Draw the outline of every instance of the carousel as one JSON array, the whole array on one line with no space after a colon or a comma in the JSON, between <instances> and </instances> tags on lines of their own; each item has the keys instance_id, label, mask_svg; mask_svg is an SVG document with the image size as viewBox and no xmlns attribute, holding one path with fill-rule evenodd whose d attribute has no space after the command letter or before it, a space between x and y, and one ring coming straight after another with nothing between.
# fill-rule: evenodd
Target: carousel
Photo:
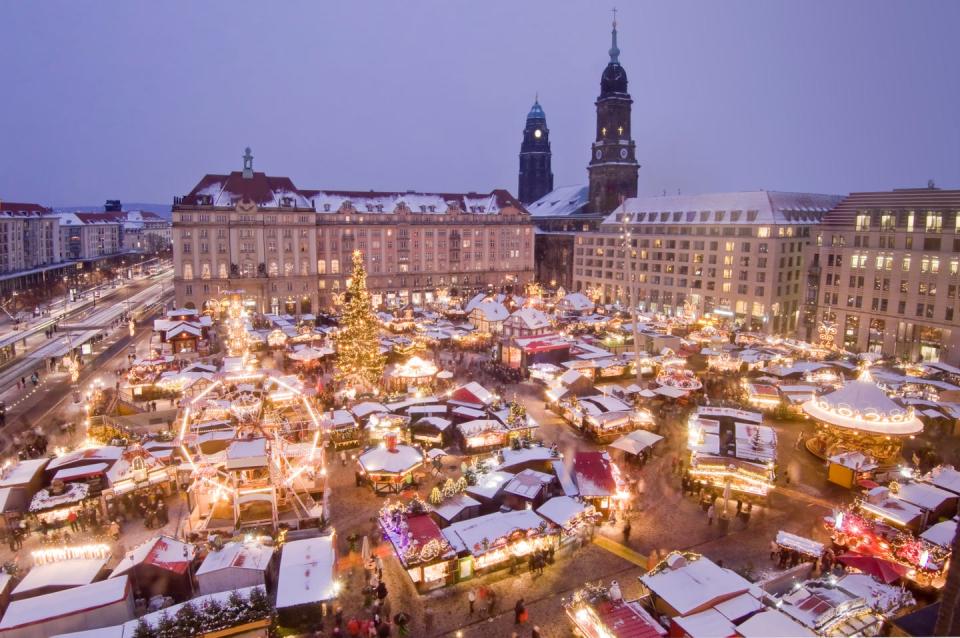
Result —
<instances>
[{"instance_id":1,"label":"carousel","mask_svg":"<svg viewBox=\"0 0 960 638\"><path fill-rule=\"evenodd\" d=\"M899 460L904 438L918 434L923 431L923 423L915 416L913 407L902 407L887 396L886 392L875 383L868 370L864 370L856 380L848 382L839 389L825 395L809 400L802 405L803 412L817 422L817 433L806 442L807 449L817 456L824 459L846 452L858 452L873 458L881 465L895 465Z\"/></svg>"},{"instance_id":2,"label":"carousel","mask_svg":"<svg viewBox=\"0 0 960 638\"><path fill-rule=\"evenodd\" d=\"M665 368L656 378L657 383L662 387L668 387L687 392L696 391L702 389L702 383L696 376L693 371L673 366Z\"/></svg>"},{"instance_id":3,"label":"carousel","mask_svg":"<svg viewBox=\"0 0 960 638\"><path fill-rule=\"evenodd\" d=\"M395 389L404 390L410 387L417 387L432 386L439 370L435 363L417 356L412 356L404 362L393 366L386 374L388 386Z\"/></svg>"}]
</instances>

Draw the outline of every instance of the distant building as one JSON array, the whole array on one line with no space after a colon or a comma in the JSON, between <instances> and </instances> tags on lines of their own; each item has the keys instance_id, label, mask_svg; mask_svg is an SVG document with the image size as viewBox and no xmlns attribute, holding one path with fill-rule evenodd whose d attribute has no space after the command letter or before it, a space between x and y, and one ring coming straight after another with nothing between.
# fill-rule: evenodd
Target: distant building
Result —
<instances>
[{"instance_id":1,"label":"distant building","mask_svg":"<svg viewBox=\"0 0 960 638\"><path fill-rule=\"evenodd\" d=\"M806 273L804 252L813 240L819 220L841 200L841 196L767 191L631 198L604 219L598 232L577 233L573 267L574 291L591 293L604 303L628 302L630 276L635 277L640 309L648 311L678 314L711 315L720 321L771 334L794 334L804 296ZM627 260L624 231L629 232L633 265Z\"/></svg>"},{"instance_id":2,"label":"distant building","mask_svg":"<svg viewBox=\"0 0 960 638\"><path fill-rule=\"evenodd\" d=\"M573 251L573 233L595 230L604 216L614 210L624 198L635 197L638 191L639 164L636 158L635 143L631 137L631 122L632 100L627 90L627 74L619 60L620 51L617 44L617 25L614 21L608 63L601 76L601 90L596 102L595 140L591 146L591 155L588 167L588 184L566 186L551 190L527 206L537 227L536 246L536 276L538 281L551 286L561 286L568 289L573 285L572 255ZM521 152L521 184L527 178Z\"/></svg>"},{"instance_id":3,"label":"distant building","mask_svg":"<svg viewBox=\"0 0 960 638\"><path fill-rule=\"evenodd\" d=\"M940 361L955 365L960 364L960 315L957 311L957 300L960 289L960 190L943 190L932 187L851 194L840 202L823 218L810 266L809 305L815 307L801 333L806 338L814 337L818 325L824 320L836 326L836 345L852 351L881 353L911 360Z\"/></svg>"},{"instance_id":4,"label":"distant building","mask_svg":"<svg viewBox=\"0 0 960 638\"><path fill-rule=\"evenodd\" d=\"M527 116L519 159L518 199L525 204L530 204L549 192L553 190L553 175L551 165L551 154L549 138L549 130L546 125L545 114L537 99Z\"/></svg>"},{"instance_id":5,"label":"distant building","mask_svg":"<svg viewBox=\"0 0 960 638\"><path fill-rule=\"evenodd\" d=\"M299 314L332 308L343 299L353 250L363 252L372 297L376 306L417 305L433 301L443 294L518 288L533 279L533 226L526 208L504 189L483 193L448 193L300 190L286 177L274 177L253 171L252 154L244 157L244 170L225 175L207 174L188 195L174 199L173 222L176 304L194 309L216 304L227 291L241 290L249 303L262 312Z\"/></svg>"},{"instance_id":6,"label":"distant building","mask_svg":"<svg viewBox=\"0 0 960 638\"><path fill-rule=\"evenodd\" d=\"M57 214L59 219L60 243L62 260L88 260L118 254L122 249L122 223L114 213L62 212Z\"/></svg>"},{"instance_id":7,"label":"distant building","mask_svg":"<svg viewBox=\"0 0 960 638\"><path fill-rule=\"evenodd\" d=\"M60 262L60 246L59 219L50 209L38 204L0 201L0 275L54 264Z\"/></svg>"}]
</instances>

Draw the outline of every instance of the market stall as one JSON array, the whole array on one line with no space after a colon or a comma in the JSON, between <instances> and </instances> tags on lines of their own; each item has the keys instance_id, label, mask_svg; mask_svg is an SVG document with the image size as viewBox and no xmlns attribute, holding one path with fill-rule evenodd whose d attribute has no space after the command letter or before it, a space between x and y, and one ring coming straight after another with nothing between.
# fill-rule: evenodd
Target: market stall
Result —
<instances>
[{"instance_id":1,"label":"market stall","mask_svg":"<svg viewBox=\"0 0 960 638\"><path fill-rule=\"evenodd\" d=\"M433 518L428 514L422 501L414 500L409 503L393 502L387 501L381 509L378 520L381 529L391 544L395 554L417 589L421 593L450 584L454 581L456 573L456 552L450 544Z\"/></svg>"},{"instance_id":2,"label":"market stall","mask_svg":"<svg viewBox=\"0 0 960 638\"><path fill-rule=\"evenodd\" d=\"M424 464L424 457L420 449L407 445L399 444L396 437L388 434L383 444L370 448L359 455L358 462L361 473L377 494L398 493L408 485L414 482L414 473Z\"/></svg>"},{"instance_id":3,"label":"market stall","mask_svg":"<svg viewBox=\"0 0 960 638\"><path fill-rule=\"evenodd\" d=\"M556 549L559 538L559 530L531 510L524 509L505 512L498 512L455 523L442 530L444 536L457 553L456 580L464 580L478 574L518 565L533 551Z\"/></svg>"}]
</instances>

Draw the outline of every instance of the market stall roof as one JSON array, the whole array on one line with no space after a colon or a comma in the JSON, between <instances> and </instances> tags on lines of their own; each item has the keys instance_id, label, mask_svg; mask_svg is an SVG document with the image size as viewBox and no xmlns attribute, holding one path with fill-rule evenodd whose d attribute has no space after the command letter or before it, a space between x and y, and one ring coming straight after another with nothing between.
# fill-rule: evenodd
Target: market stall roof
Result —
<instances>
[{"instance_id":1,"label":"market stall roof","mask_svg":"<svg viewBox=\"0 0 960 638\"><path fill-rule=\"evenodd\" d=\"M598 497L611 496L616 493L617 487L611 462L608 454L604 452L590 451L576 452L574 459L572 475L581 495L588 497Z\"/></svg>"},{"instance_id":2,"label":"market stall roof","mask_svg":"<svg viewBox=\"0 0 960 638\"><path fill-rule=\"evenodd\" d=\"M769 374L779 377L784 377L796 374L802 374L830 367L828 364L824 363L805 361L797 361L788 366L778 365L768 366L765 371Z\"/></svg>"},{"instance_id":3,"label":"market stall roof","mask_svg":"<svg viewBox=\"0 0 960 638\"><path fill-rule=\"evenodd\" d=\"M466 492L471 495L480 497L485 499L492 500L500 493L504 485L512 479L514 475L512 473L501 471L494 471L480 474L477 475L476 484L466 488Z\"/></svg>"},{"instance_id":4,"label":"market stall roof","mask_svg":"<svg viewBox=\"0 0 960 638\"><path fill-rule=\"evenodd\" d=\"M665 568L656 573L649 573L640 577L642 583L682 616L690 614L748 591L752 588L751 583L732 570L720 567L706 557L701 556L691 560L680 554L674 553L667 557Z\"/></svg>"},{"instance_id":5,"label":"market stall roof","mask_svg":"<svg viewBox=\"0 0 960 638\"><path fill-rule=\"evenodd\" d=\"M456 426L464 437L472 437L487 432L501 432L505 431L503 423L495 419L477 419L464 422Z\"/></svg>"},{"instance_id":6,"label":"market stall roof","mask_svg":"<svg viewBox=\"0 0 960 638\"><path fill-rule=\"evenodd\" d=\"M0 481L0 487L13 487L26 485L32 482L36 476L44 470L50 460L49 458L40 458L20 461L14 465L5 473Z\"/></svg>"},{"instance_id":7,"label":"market stall roof","mask_svg":"<svg viewBox=\"0 0 960 638\"><path fill-rule=\"evenodd\" d=\"M95 559L79 559L63 560L34 567L27 573L13 591L13 595L17 597L29 596L31 592L49 587L56 587L62 589L91 584L104 568L107 562L107 558L97 558Z\"/></svg>"},{"instance_id":8,"label":"market stall roof","mask_svg":"<svg viewBox=\"0 0 960 638\"><path fill-rule=\"evenodd\" d=\"M320 359L325 356L326 353L309 346L296 346L294 351L288 354L288 358L296 361L305 362Z\"/></svg>"},{"instance_id":9,"label":"market stall roof","mask_svg":"<svg viewBox=\"0 0 960 638\"><path fill-rule=\"evenodd\" d=\"M472 381L459 387L452 392L450 396L450 402L468 406L481 408L492 403L494 399L494 395L485 388L478 382Z\"/></svg>"},{"instance_id":10,"label":"market stall roof","mask_svg":"<svg viewBox=\"0 0 960 638\"><path fill-rule=\"evenodd\" d=\"M561 527L567 527L572 519L586 511L587 507L584 503L568 496L556 496L543 503L536 511L540 516Z\"/></svg>"},{"instance_id":11,"label":"market stall roof","mask_svg":"<svg viewBox=\"0 0 960 638\"><path fill-rule=\"evenodd\" d=\"M830 463L838 465L861 472L871 471L877 468L878 464L870 456L858 451L847 451L833 456L828 459Z\"/></svg>"},{"instance_id":12,"label":"market stall roof","mask_svg":"<svg viewBox=\"0 0 960 638\"><path fill-rule=\"evenodd\" d=\"M818 635L779 610L771 609L759 613L751 617L736 627L736 632L745 638L792 638Z\"/></svg>"},{"instance_id":13,"label":"market stall roof","mask_svg":"<svg viewBox=\"0 0 960 638\"><path fill-rule=\"evenodd\" d=\"M349 426L356 426L356 422L353 416L347 410L340 409L330 412L323 413L323 425L327 427L331 427L335 428Z\"/></svg>"},{"instance_id":14,"label":"market stall roof","mask_svg":"<svg viewBox=\"0 0 960 638\"><path fill-rule=\"evenodd\" d=\"M233 568L266 571L273 555L273 548L257 543L228 542L220 550L210 551L196 572L197 576L219 570Z\"/></svg>"},{"instance_id":15,"label":"market stall roof","mask_svg":"<svg viewBox=\"0 0 960 638\"><path fill-rule=\"evenodd\" d=\"M953 519L940 522L930 527L920 535L921 538L941 547L950 548L957 531L958 522L955 518Z\"/></svg>"},{"instance_id":16,"label":"market stall roof","mask_svg":"<svg viewBox=\"0 0 960 638\"><path fill-rule=\"evenodd\" d=\"M732 636L736 634L736 627L732 622L716 610L711 608L688 616L681 616L673 618L673 623L683 631L685 635L691 638L713 638L725 636Z\"/></svg>"},{"instance_id":17,"label":"market stall roof","mask_svg":"<svg viewBox=\"0 0 960 638\"><path fill-rule=\"evenodd\" d=\"M235 440L228 445L226 452L227 463L226 464L227 469L241 469L266 466L268 462L267 453L267 438L259 437L251 439Z\"/></svg>"},{"instance_id":18,"label":"market stall roof","mask_svg":"<svg viewBox=\"0 0 960 638\"><path fill-rule=\"evenodd\" d=\"M550 321L546 314L536 308L530 307L523 307L512 314L507 320L508 323L512 323L517 322L522 324L524 328L531 330L550 328Z\"/></svg>"},{"instance_id":19,"label":"market stall roof","mask_svg":"<svg viewBox=\"0 0 960 638\"><path fill-rule=\"evenodd\" d=\"M654 389L654 392L663 396L676 399L687 395L687 391L671 386L659 386Z\"/></svg>"},{"instance_id":20,"label":"market stall roof","mask_svg":"<svg viewBox=\"0 0 960 638\"><path fill-rule=\"evenodd\" d=\"M861 598L874 610L880 611L888 617L894 616L900 609L915 604L913 596L908 589L895 585L883 584L873 577L867 574L849 572L837 581L837 587L857 597Z\"/></svg>"},{"instance_id":21,"label":"market stall roof","mask_svg":"<svg viewBox=\"0 0 960 638\"><path fill-rule=\"evenodd\" d=\"M444 535L453 547L458 551L468 551L476 556L484 553L483 546L484 538L492 545L497 539L507 536L515 530L523 530L538 529L545 520L531 510L524 509L505 512L497 512L453 524L442 530Z\"/></svg>"},{"instance_id":22,"label":"market stall roof","mask_svg":"<svg viewBox=\"0 0 960 638\"><path fill-rule=\"evenodd\" d=\"M907 527L918 521L923 515L923 511L920 507L890 496L888 488L884 487L878 487L868 491L868 498L861 502L861 508L866 512L887 520Z\"/></svg>"},{"instance_id":23,"label":"market stall roof","mask_svg":"<svg viewBox=\"0 0 960 638\"><path fill-rule=\"evenodd\" d=\"M579 496L579 490L576 485L569 470L562 460L552 460L551 464L565 496L571 497L575 497Z\"/></svg>"},{"instance_id":24,"label":"market stall roof","mask_svg":"<svg viewBox=\"0 0 960 638\"><path fill-rule=\"evenodd\" d=\"M765 608L764 604L757 596L760 592L752 589L750 592L744 593L717 604L713 607L731 621L735 623L752 614Z\"/></svg>"},{"instance_id":25,"label":"market stall roof","mask_svg":"<svg viewBox=\"0 0 960 638\"><path fill-rule=\"evenodd\" d=\"M11 630L26 626L77 613L88 613L123 600L129 595L129 579L125 576L121 578L110 579L43 595L11 602L0 620L0 630Z\"/></svg>"},{"instance_id":26,"label":"market stall roof","mask_svg":"<svg viewBox=\"0 0 960 638\"><path fill-rule=\"evenodd\" d=\"M486 412L482 410L464 406L455 406L451 412L453 415L460 416L472 419L481 419L486 416Z\"/></svg>"},{"instance_id":27,"label":"market stall roof","mask_svg":"<svg viewBox=\"0 0 960 638\"><path fill-rule=\"evenodd\" d=\"M89 478L102 474L110 467L107 463L93 463L60 470L56 472L52 478L54 480L61 480L65 482Z\"/></svg>"},{"instance_id":28,"label":"market stall roof","mask_svg":"<svg viewBox=\"0 0 960 638\"><path fill-rule=\"evenodd\" d=\"M939 466L931 471L923 480L937 487L951 492L960 495L960 472L950 466Z\"/></svg>"},{"instance_id":29,"label":"market stall roof","mask_svg":"<svg viewBox=\"0 0 960 638\"><path fill-rule=\"evenodd\" d=\"M113 579L126 573L139 565L148 565L179 574L185 574L196 553L196 547L191 544L182 542L169 536L161 535L148 540L128 552L114 569L109 578Z\"/></svg>"},{"instance_id":30,"label":"market stall roof","mask_svg":"<svg viewBox=\"0 0 960 638\"><path fill-rule=\"evenodd\" d=\"M423 462L423 456L420 450L411 446L399 444L392 449L378 446L369 449L361 454L358 460L366 473L403 473L415 468Z\"/></svg>"},{"instance_id":31,"label":"market stall roof","mask_svg":"<svg viewBox=\"0 0 960 638\"><path fill-rule=\"evenodd\" d=\"M662 436L646 430L636 430L621 437L615 441L609 444L609 447L617 448L631 454L638 454L644 450L651 447L664 438Z\"/></svg>"},{"instance_id":32,"label":"market stall roof","mask_svg":"<svg viewBox=\"0 0 960 638\"><path fill-rule=\"evenodd\" d=\"M628 404L612 396L598 395L590 395L592 396L581 397L580 402L589 401L597 405L603 412L624 411L628 411L632 408Z\"/></svg>"},{"instance_id":33,"label":"market stall roof","mask_svg":"<svg viewBox=\"0 0 960 638\"><path fill-rule=\"evenodd\" d=\"M435 416L429 416L418 419L415 425L428 425L433 427L440 432L444 431L453 423L448 419ZM429 455L433 450L427 453Z\"/></svg>"},{"instance_id":34,"label":"market stall roof","mask_svg":"<svg viewBox=\"0 0 960 638\"><path fill-rule=\"evenodd\" d=\"M777 532L776 543L781 546L796 550L809 556L820 557L824 551L824 545L807 538L781 530Z\"/></svg>"},{"instance_id":35,"label":"market stall roof","mask_svg":"<svg viewBox=\"0 0 960 638\"><path fill-rule=\"evenodd\" d=\"M465 493L461 493L444 500L438 505L432 506L432 511L438 516L448 522L459 515L465 509L471 507L480 506L480 502Z\"/></svg>"},{"instance_id":36,"label":"market stall roof","mask_svg":"<svg viewBox=\"0 0 960 638\"><path fill-rule=\"evenodd\" d=\"M100 447L88 448L75 451L52 459L47 466L46 470L53 470L73 465L99 463L99 462L112 463L119 459L123 455L124 448L119 446L102 446Z\"/></svg>"},{"instance_id":37,"label":"market stall roof","mask_svg":"<svg viewBox=\"0 0 960 638\"><path fill-rule=\"evenodd\" d=\"M838 427L888 435L904 435L915 434L923 430L923 424L915 415L912 407L904 409L894 401L876 384L868 371L864 371L856 380L850 381L840 388L828 394L810 400L802 405L805 413L815 419Z\"/></svg>"},{"instance_id":38,"label":"market stall roof","mask_svg":"<svg viewBox=\"0 0 960 638\"><path fill-rule=\"evenodd\" d=\"M504 487L503 491L523 498L532 499L538 496L543 489L552 482L554 478L552 475L530 469L526 469L516 474Z\"/></svg>"},{"instance_id":39,"label":"market stall roof","mask_svg":"<svg viewBox=\"0 0 960 638\"><path fill-rule=\"evenodd\" d=\"M319 537L286 542L283 547L278 575L275 608L281 609L299 605L317 603L332 599L337 595L337 589L334 578L335 550L332 536Z\"/></svg>"},{"instance_id":40,"label":"market stall roof","mask_svg":"<svg viewBox=\"0 0 960 638\"><path fill-rule=\"evenodd\" d=\"M934 511L946 505L949 501L957 499L957 495L953 493L925 483L915 482L907 482L901 484L897 496L900 499L929 511Z\"/></svg>"}]
</instances>

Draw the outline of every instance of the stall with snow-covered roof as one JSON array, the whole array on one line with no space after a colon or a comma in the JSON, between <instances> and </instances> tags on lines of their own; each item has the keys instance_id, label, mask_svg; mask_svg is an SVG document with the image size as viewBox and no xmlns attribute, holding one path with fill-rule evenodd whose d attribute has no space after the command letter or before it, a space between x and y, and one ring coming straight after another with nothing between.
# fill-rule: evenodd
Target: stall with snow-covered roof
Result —
<instances>
[{"instance_id":1,"label":"stall with snow-covered roof","mask_svg":"<svg viewBox=\"0 0 960 638\"><path fill-rule=\"evenodd\" d=\"M689 473L691 480L700 482L719 491L729 490L737 493L738 498L764 498L774 483L777 440L775 429L762 425L763 414L723 407L701 406L689 417L687 446L690 454Z\"/></svg>"},{"instance_id":2,"label":"stall with snow-covered roof","mask_svg":"<svg viewBox=\"0 0 960 638\"><path fill-rule=\"evenodd\" d=\"M435 521L427 511L427 507L420 499L415 498L408 503L387 501L381 509L378 518L379 525L384 535L389 541L400 563L414 584L418 592L423 593L453 583L456 577L456 558L457 554Z\"/></svg>"},{"instance_id":3,"label":"stall with snow-covered roof","mask_svg":"<svg viewBox=\"0 0 960 638\"><path fill-rule=\"evenodd\" d=\"M321 422L323 430L326 434L335 450L360 446L362 438L361 426L347 410L337 409L323 413Z\"/></svg>"},{"instance_id":4,"label":"stall with snow-covered roof","mask_svg":"<svg viewBox=\"0 0 960 638\"><path fill-rule=\"evenodd\" d=\"M618 467L611 459L609 453L597 451L578 451L574 456L571 471L572 478L577 487L580 497L586 502L593 506L605 516L618 507L620 503L628 497L627 489Z\"/></svg>"},{"instance_id":5,"label":"stall with snow-covered roof","mask_svg":"<svg viewBox=\"0 0 960 638\"><path fill-rule=\"evenodd\" d=\"M171 597L179 602L193 597L193 563L196 553L196 547L166 535L160 535L147 540L131 550L123 557L110 574L110 579L129 576L135 589L141 592L147 598L158 595Z\"/></svg>"},{"instance_id":6,"label":"stall with snow-covered roof","mask_svg":"<svg viewBox=\"0 0 960 638\"><path fill-rule=\"evenodd\" d=\"M736 572L718 565L706 557L692 553L671 552L658 564L639 579L645 594L649 597L649 602L657 612L672 618L692 616L750 591L754 586Z\"/></svg>"},{"instance_id":7,"label":"stall with snow-covered roof","mask_svg":"<svg viewBox=\"0 0 960 638\"><path fill-rule=\"evenodd\" d=\"M639 600L624 601L618 585L605 586L600 583L588 583L573 593L569 601L564 604L564 609L576 635L586 638L660 638L668 635L667 630L644 608Z\"/></svg>"},{"instance_id":8,"label":"stall with snow-covered roof","mask_svg":"<svg viewBox=\"0 0 960 638\"><path fill-rule=\"evenodd\" d=\"M288 541L282 547L277 584L275 606L281 623L287 626L317 625L322 616L329 613L341 590L341 584L336 575L336 552L335 535L331 535Z\"/></svg>"},{"instance_id":9,"label":"stall with snow-covered roof","mask_svg":"<svg viewBox=\"0 0 960 638\"><path fill-rule=\"evenodd\" d=\"M549 551L558 548L559 529L531 510L524 509L505 512L497 512L455 523L443 529L442 533L457 553L456 580L464 580L473 576L508 567L516 567L532 553L539 550Z\"/></svg>"},{"instance_id":10,"label":"stall with snow-covered roof","mask_svg":"<svg viewBox=\"0 0 960 638\"><path fill-rule=\"evenodd\" d=\"M422 449L399 443L396 434L387 434L383 442L367 449L359 455L357 460L360 474L376 494L398 493L415 482L414 475L425 464Z\"/></svg>"},{"instance_id":11,"label":"stall with snow-covered roof","mask_svg":"<svg viewBox=\"0 0 960 638\"><path fill-rule=\"evenodd\" d=\"M904 439L923 432L923 424L915 414L912 406L902 407L891 398L873 379L869 371L864 369L856 380L850 380L839 389L803 403L803 411L817 423L817 433L806 441L807 450L822 458L827 458L841 452L859 451L873 458L881 465L895 465L899 459Z\"/></svg>"},{"instance_id":12,"label":"stall with snow-covered roof","mask_svg":"<svg viewBox=\"0 0 960 638\"><path fill-rule=\"evenodd\" d=\"M515 474L513 478L504 485L502 492L503 505L512 509L534 508L535 509L552 496L553 487L556 482L556 477L551 473L540 472L532 469L526 469Z\"/></svg>"},{"instance_id":13,"label":"stall with snow-covered roof","mask_svg":"<svg viewBox=\"0 0 960 638\"><path fill-rule=\"evenodd\" d=\"M267 588L275 550L272 546L261 543L259 539L255 538L248 541L233 541L218 545L208 553L196 571L196 577L199 594L203 595L234 590L239 588L259 586Z\"/></svg>"},{"instance_id":14,"label":"stall with snow-covered roof","mask_svg":"<svg viewBox=\"0 0 960 638\"><path fill-rule=\"evenodd\" d=\"M132 585L126 576L114 579L110 579L13 602L7 608L0 622L0 638L44 638L69 632L92 631L94 636L99 635L102 628L130 621L134 618L135 610Z\"/></svg>"},{"instance_id":15,"label":"stall with snow-covered roof","mask_svg":"<svg viewBox=\"0 0 960 638\"><path fill-rule=\"evenodd\" d=\"M591 533L592 528L599 522L601 517L593 506L586 503L580 499L565 495L551 497L536 509L537 514L558 527L560 531L560 544L565 545L583 538Z\"/></svg>"}]
</instances>

